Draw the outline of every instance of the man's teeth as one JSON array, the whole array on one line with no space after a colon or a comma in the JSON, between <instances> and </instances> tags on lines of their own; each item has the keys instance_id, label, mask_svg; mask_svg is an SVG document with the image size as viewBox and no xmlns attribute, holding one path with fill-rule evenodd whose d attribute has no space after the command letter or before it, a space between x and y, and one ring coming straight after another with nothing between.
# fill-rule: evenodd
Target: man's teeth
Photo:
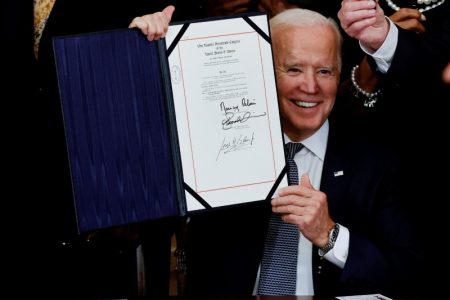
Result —
<instances>
[{"instance_id":1,"label":"man's teeth","mask_svg":"<svg viewBox=\"0 0 450 300\"><path fill-rule=\"evenodd\" d=\"M319 104L314 102L313 102L297 101L296 104L301 107L310 108L315 106Z\"/></svg>"}]
</instances>

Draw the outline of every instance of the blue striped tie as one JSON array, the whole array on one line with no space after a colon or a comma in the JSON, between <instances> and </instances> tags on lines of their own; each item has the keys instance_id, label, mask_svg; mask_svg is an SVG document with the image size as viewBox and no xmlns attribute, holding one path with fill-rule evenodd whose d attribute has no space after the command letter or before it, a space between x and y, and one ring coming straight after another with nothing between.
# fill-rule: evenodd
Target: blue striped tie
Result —
<instances>
[{"instance_id":1,"label":"blue striped tie","mask_svg":"<svg viewBox=\"0 0 450 300\"><path fill-rule=\"evenodd\" d=\"M272 214L269 224L261 266L258 293L260 295L295 295L296 289L297 256L298 252L299 236L298 226L283 222L280 215ZM297 167L293 159L296 153L302 149L303 145L299 143L288 143L286 147L288 167L289 167L288 176L288 181L289 185L295 185L299 183Z\"/></svg>"}]
</instances>

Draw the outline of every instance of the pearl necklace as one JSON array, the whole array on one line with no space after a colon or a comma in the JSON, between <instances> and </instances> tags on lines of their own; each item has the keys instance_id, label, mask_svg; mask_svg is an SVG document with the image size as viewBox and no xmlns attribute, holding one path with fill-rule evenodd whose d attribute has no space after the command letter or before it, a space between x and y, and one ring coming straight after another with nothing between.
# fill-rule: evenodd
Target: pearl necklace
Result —
<instances>
[{"instance_id":1,"label":"pearl necklace","mask_svg":"<svg viewBox=\"0 0 450 300\"><path fill-rule=\"evenodd\" d=\"M423 8L418 9L418 11L422 13L423 12L430 10L438 6L439 6L445 2L445 0L417 0L417 4L421 5L423 4L428 5ZM401 8L395 4L392 0L386 0L387 5L394 10L397 11Z\"/></svg>"}]
</instances>

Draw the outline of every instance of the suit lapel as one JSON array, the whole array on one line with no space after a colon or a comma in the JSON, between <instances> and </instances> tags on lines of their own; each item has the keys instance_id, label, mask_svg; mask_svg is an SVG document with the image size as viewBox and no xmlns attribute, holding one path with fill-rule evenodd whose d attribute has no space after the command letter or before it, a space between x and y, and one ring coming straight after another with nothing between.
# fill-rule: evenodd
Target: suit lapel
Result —
<instances>
[{"instance_id":1,"label":"suit lapel","mask_svg":"<svg viewBox=\"0 0 450 300\"><path fill-rule=\"evenodd\" d=\"M346 198L344 194L348 187L349 181L352 177L352 167L347 158L349 154L347 147L344 147L346 143L344 137L337 134L331 125L329 135L327 149L324 162L322 174L320 190L326 194L327 196L330 214L333 219L338 222L345 215L345 204L342 203Z\"/></svg>"},{"instance_id":2,"label":"suit lapel","mask_svg":"<svg viewBox=\"0 0 450 300\"><path fill-rule=\"evenodd\" d=\"M327 195L329 212L332 219L336 222L340 223L345 226L346 214L349 213L345 202L349 200L347 195L351 179L353 175L353 171L348 157L351 157L351 153L348 153L349 147L344 134L337 134L337 129L330 124L330 128L326 153L322 173L320 190ZM317 247L313 248L313 274L314 290L316 294L322 294L326 295L335 289L334 284L339 276L340 270L329 262L319 258Z\"/></svg>"}]
</instances>

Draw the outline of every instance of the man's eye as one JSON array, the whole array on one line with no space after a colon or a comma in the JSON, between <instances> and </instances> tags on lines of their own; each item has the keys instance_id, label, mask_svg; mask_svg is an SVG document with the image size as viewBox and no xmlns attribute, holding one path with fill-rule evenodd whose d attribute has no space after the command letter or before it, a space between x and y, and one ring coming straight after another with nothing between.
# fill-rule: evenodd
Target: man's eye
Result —
<instances>
[{"instance_id":1,"label":"man's eye","mask_svg":"<svg viewBox=\"0 0 450 300\"><path fill-rule=\"evenodd\" d=\"M329 69L321 69L317 72L321 75L331 75L332 73L333 72Z\"/></svg>"},{"instance_id":2,"label":"man's eye","mask_svg":"<svg viewBox=\"0 0 450 300\"><path fill-rule=\"evenodd\" d=\"M290 68L286 71L290 74L296 74L301 73L301 69L299 68Z\"/></svg>"}]
</instances>

